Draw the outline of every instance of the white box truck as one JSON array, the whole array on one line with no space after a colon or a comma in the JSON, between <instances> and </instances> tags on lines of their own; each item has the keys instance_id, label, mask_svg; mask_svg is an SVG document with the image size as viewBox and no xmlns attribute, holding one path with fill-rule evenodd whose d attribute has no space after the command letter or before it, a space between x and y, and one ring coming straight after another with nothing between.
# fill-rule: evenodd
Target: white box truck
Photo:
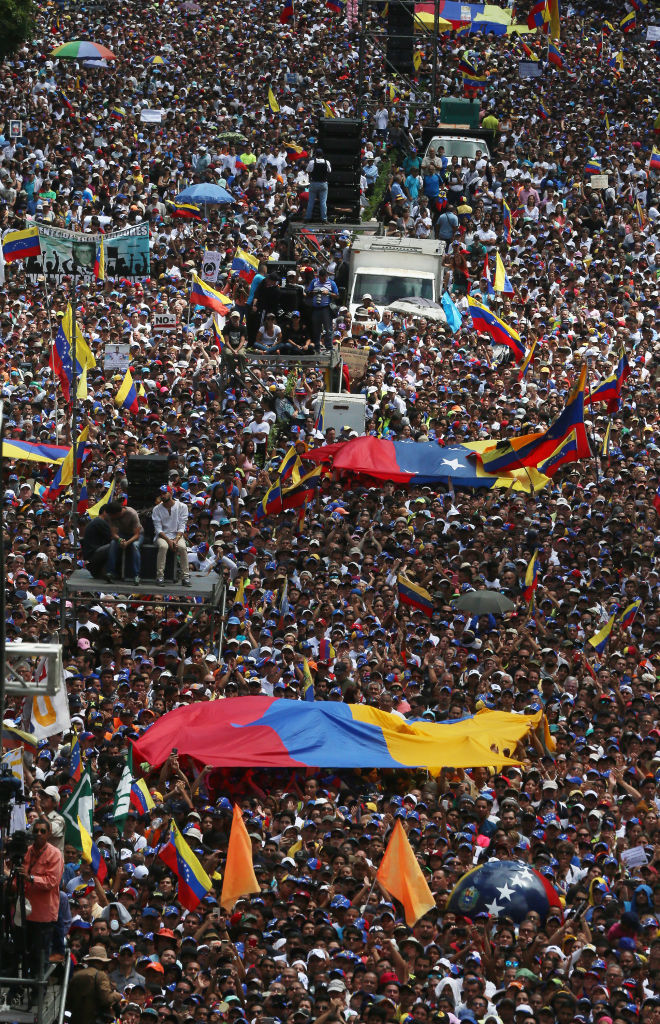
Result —
<instances>
[{"instance_id":1,"label":"white box truck","mask_svg":"<svg viewBox=\"0 0 660 1024\"><path fill-rule=\"evenodd\" d=\"M439 304L442 293L445 243L431 239L417 239L402 237L364 235L355 239L351 250L348 295L348 305L352 316L361 304L364 295L369 294L379 311L397 300L413 297L426 298Z\"/></svg>"}]
</instances>

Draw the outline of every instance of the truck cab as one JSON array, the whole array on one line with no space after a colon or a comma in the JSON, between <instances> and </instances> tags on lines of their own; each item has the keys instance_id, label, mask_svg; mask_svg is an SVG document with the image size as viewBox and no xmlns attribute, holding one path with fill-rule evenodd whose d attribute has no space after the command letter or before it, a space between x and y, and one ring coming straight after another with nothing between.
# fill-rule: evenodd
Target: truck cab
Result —
<instances>
[{"instance_id":1,"label":"truck cab","mask_svg":"<svg viewBox=\"0 0 660 1024\"><path fill-rule=\"evenodd\" d=\"M368 236L362 236L354 241L350 261L350 274L347 303L352 316L362 304L363 296L370 295L372 303L380 312L396 300L414 297L424 298L439 303L442 292L444 243L438 240Z\"/></svg>"}]
</instances>

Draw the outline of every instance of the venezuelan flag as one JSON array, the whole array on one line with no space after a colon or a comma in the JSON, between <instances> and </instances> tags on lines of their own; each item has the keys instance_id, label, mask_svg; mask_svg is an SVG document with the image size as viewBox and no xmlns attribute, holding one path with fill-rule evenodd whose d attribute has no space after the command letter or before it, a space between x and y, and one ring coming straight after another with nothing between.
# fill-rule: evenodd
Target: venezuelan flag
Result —
<instances>
[{"instance_id":1,"label":"venezuelan flag","mask_svg":"<svg viewBox=\"0 0 660 1024\"><path fill-rule=\"evenodd\" d=\"M134 759L158 767L164 763L175 746L181 754L191 754L195 761L216 766L305 767L361 768L432 767L438 765L438 751L442 752L442 763L455 767L498 766L517 763L506 753L543 723L543 711L521 715L486 709L455 723L445 724L406 720L371 706L328 701L291 701L262 696L231 698L221 701L183 706L162 716L133 745Z\"/></svg>"},{"instance_id":2,"label":"venezuelan flag","mask_svg":"<svg viewBox=\"0 0 660 1024\"><path fill-rule=\"evenodd\" d=\"M564 438L563 438L548 458L544 459L538 466L539 471L546 476L551 478L561 466L569 462L576 461L578 448L577 435L575 430L573 430Z\"/></svg>"},{"instance_id":3,"label":"venezuelan flag","mask_svg":"<svg viewBox=\"0 0 660 1024\"><path fill-rule=\"evenodd\" d=\"M464 89L486 90L485 89L488 83L488 74L469 73L464 71L462 74L463 84Z\"/></svg>"},{"instance_id":4,"label":"venezuelan flag","mask_svg":"<svg viewBox=\"0 0 660 1024\"><path fill-rule=\"evenodd\" d=\"M530 610L533 606L535 597L535 592L538 585L538 551L535 551L526 569L525 579L524 598Z\"/></svg>"},{"instance_id":5,"label":"venezuelan flag","mask_svg":"<svg viewBox=\"0 0 660 1024\"><path fill-rule=\"evenodd\" d=\"M328 101L322 100L322 108L325 116L332 119L337 118L337 113L335 108Z\"/></svg>"},{"instance_id":6,"label":"venezuelan flag","mask_svg":"<svg viewBox=\"0 0 660 1024\"><path fill-rule=\"evenodd\" d=\"M609 420L606 428L602 443L601 454L603 458L609 458L610 450L611 431L612 427L612 422L613 421Z\"/></svg>"},{"instance_id":7,"label":"venezuelan flag","mask_svg":"<svg viewBox=\"0 0 660 1024\"><path fill-rule=\"evenodd\" d=\"M331 662L334 658L336 653L334 648L330 641L326 638L322 638L319 642L318 660L322 662Z\"/></svg>"},{"instance_id":8,"label":"venezuelan flag","mask_svg":"<svg viewBox=\"0 0 660 1024\"><path fill-rule=\"evenodd\" d=\"M120 105L115 105L110 112L110 118L119 121L123 121L126 117L126 111L124 107Z\"/></svg>"},{"instance_id":9,"label":"venezuelan flag","mask_svg":"<svg viewBox=\"0 0 660 1024\"><path fill-rule=\"evenodd\" d=\"M276 97L271 86L269 86L267 94L267 99L268 105L272 113L279 113L280 107Z\"/></svg>"},{"instance_id":10,"label":"venezuelan flag","mask_svg":"<svg viewBox=\"0 0 660 1024\"><path fill-rule=\"evenodd\" d=\"M289 142L284 142L283 144L289 160L293 163L306 158L309 154L304 148L296 144Z\"/></svg>"},{"instance_id":11,"label":"venezuelan flag","mask_svg":"<svg viewBox=\"0 0 660 1024\"><path fill-rule=\"evenodd\" d=\"M285 0L285 4L280 12L279 19L280 24L286 25L293 18L294 14L293 0Z\"/></svg>"},{"instance_id":12,"label":"venezuelan flag","mask_svg":"<svg viewBox=\"0 0 660 1024\"><path fill-rule=\"evenodd\" d=\"M633 623L642 603L641 599L638 598L626 607L620 617L619 623L622 628L629 628Z\"/></svg>"},{"instance_id":13,"label":"venezuelan flag","mask_svg":"<svg viewBox=\"0 0 660 1024\"><path fill-rule=\"evenodd\" d=\"M70 776L72 780L76 782L80 781L82 770L81 750L78 735L75 733L71 747L70 760Z\"/></svg>"},{"instance_id":14,"label":"venezuelan flag","mask_svg":"<svg viewBox=\"0 0 660 1024\"><path fill-rule=\"evenodd\" d=\"M403 575L399 575L397 580L399 601L404 604L408 605L421 612L426 616L432 618L434 607L433 598L429 592Z\"/></svg>"},{"instance_id":15,"label":"venezuelan flag","mask_svg":"<svg viewBox=\"0 0 660 1024\"><path fill-rule=\"evenodd\" d=\"M199 903L212 889L212 882L202 865L181 834L175 822L172 820L169 834L168 841L160 850L158 855L178 878L178 901L188 910L193 912Z\"/></svg>"},{"instance_id":16,"label":"venezuelan flag","mask_svg":"<svg viewBox=\"0 0 660 1024\"><path fill-rule=\"evenodd\" d=\"M115 399L115 404L120 408L126 408L136 416L139 410L137 393L132 376L128 368Z\"/></svg>"},{"instance_id":17,"label":"venezuelan flag","mask_svg":"<svg viewBox=\"0 0 660 1024\"><path fill-rule=\"evenodd\" d=\"M12 750L22 745L27 752L36 755L38 743L37 737L32 734L13 726L8 719L0 723L1 729L1 744L3 750Z\"/></svg>"},{"instance_id":18,"label":"venezuelan flag","mask_svg":"<svg viewBox=\"0 0 660 1024\"><path fill-rule=\"evenodd\" d=\"M344 0L326 0L326 8L339 15L343 15L345 10L345 5Z\"/></svg>"},{"instance_id":19,"label":"venezuelan flag","mask_svg":"<svg viewBox=\"0 0 660 1024\"><path fill-rule=\"evenodd\" d=\"M660 150L654 146L650 158L648 168L649 171L654 171L660 173Z\"/></svg>"},{"instance_id":20,"label":"venezuelan flag","mask_svg":"<svg viewBox=\"0 0 660 1024\"><path fill-rule=\"evenodd\" d=\"M150 793L145 780L141 779L136 781L132 784L130 796L130 803L136 810L140 814L146 814L155 807L155 803Z\"/></svg>"},{"instance_id":21,"label":"venezuelan flag","mask_svg":"<svg viewBox=\"0 0 660 1024\"><path fill-rule=\"evenodd\" d=\"M269 488L256 510L253 522L257 522L269 515L276 514L282 511L282 497L280 481L279 479Z\"/></svg>"},{"instance_id":22,"label":"venezuelan flag","mask_svg":"<svg viewBox=\"0 0 660 1024\"><path fill-rule=\"evenodd\" d=\"M231 269L238 272L239 277L250 283L253 279L258 271L259 265L259 261L257 257L247 252L240 248L237 248L232 261Z\"/></svg>"},{"instance_id":23,"label":"venezuelan flag","mask_svg":"<svg viewBox=\"0 0 660 1024\"><path fill-rule=\"evenodd\" d=\"M6 231L3 236L2 241L3 254L5 263L9 263L19 260L40 256L41 253L38 228L36 226L23 230Z\"/></svg>"},{"instance_id":24,"label":"venezuelan flag","mask_svg":"<svg viewBox=\"0 0 660 1024\"><path fill-rule=\"evenodd\" d=\"M54 502L60 497L73 481L73 473L74 445L69 448L68 453L58 469L48 488L41 495L43 502ZM76 445L76 459L77 475L81 473L82 465L86 455L86 445L90 428L86 425L80 433Z\"/></svg>"},{"instance_id":25,"label":"venezuelan flag","mask_svg":"<svg viewBox=\"0 0 660 1024\"><path fill-rule=\"evenodd\" d=\"M93 269L95 278L98 280L104 280L106 272L105 269L105 252L103 240L102 238L96 248L95 260Z\"/></svg>"},{"instance_id":26,"label":"venezuelan flag","mask_svg":"<svg viewBox=\"0 0 660 1024\"><path fill-rule=\"evenodd\" d=\"M86 514L88 507L88 495L86 479L83 477L81 484L80 490L78 495L77 508L78 515L82 517Z\"/></svg>"},{"instance_id":27,"label":"venezuelan flag","mask_svg":"<svg viewBox=\"0 0 660 1024\"><path fill-rule=\"evenodd\" d=\"M560 48L553 43L550 43L548 47L548 62L558 67L563 67L563 58Z\"/></svg>"},{"instance_id":28,"label":"venezuelan flag","mask_svg":"<svg viewBox=\"0 0 660 1024\"><path fill-rule=\"evenodd\" d=\"M539 28L543 33L548 33L550 25L550 15L549 6L547 0L541 0L533 6L528 15L527 22L528 28L532 31Z\"/></svg>"},{"instance_id":29,"label":"venezuelan flag","mask_svg":"<svg viewBox=\"0 0 660 1024\"><path fill-rule=\"evenodd\" d=\"M495 292L513 293L514 289L509 280L501 257L498 250L496 252L496 268L493 283L493 288Z\"/></svg>"},{"instance_id":30,"label":"venezuelan flag","mask_svg":"<svg viewBox=\"0 0 660 1024\"><path fill-rule=\"evenodd\" d=\"M6 459L40 462L47 464L59 464L63 462L70 450L69 446L59 446L39 444L24 441L10 440L5 439L2 448L2 457Z\"/></svg>"},{"instance_id":31,"label":"venezuelan flag","mask_svg":"<svg viewBox=\"0 0 660 1024\"><path fill-rule=\"evenodd\" d=\"M586 366L583 366L577 384L571 392L564 410L546 431L524 435L500 442L491 449L480 453L479 457L487 473L498 473L525 466L540 467L545 461L556 457L558 450L562 444L570 439L572 432L575 432L576 449L571 454L570 462L592 456L584 422L584 392L586 380ZM547 470L543 469L544 474L548 475Z\"/></svg>"},{"instance_id":32,"label":"venezuelan flag","mask_svg":"<svg viewBox=\"0 0 660 1024\"><path fill-rule=\"evenodd\" d=\"M606 402L608 415L619 410L622 389L623 385L630 375L631 369L625 353L622 349L616 371L604 380L592 391L585 398L585 404L590 405L600 402Z\"/></svg>"},{"instance_id":33,"label":"venezuelan flag","mask_svg":"<svg viewBox=\"0 0 660 1024\"><path fill-rule=\"evenodd\" d=\"M540 117L545 120L549 119L550 115L546 107L540 98L537 107L537 111Z\"/></svg>"},{"instance_id":34,"label":"venezuelan flag","mask_svg":"<svg viewBox=\"0 0 660 1024\"><path fill-rule=\"evenodd\" d=\"M519 383L526 375L530 364L533 358L538 339L535 339L530 349L526 354L521 364L518 376Z\"/></svg>"},{"instance_id":35,"label":"venezuelan flag","mask_svg":"<svg viewBox=\"0 0 660 1024\"><path fill-rule=\"evenodd\" d=\"M503 205L502 218L506 242L510 245L512 238L512 224L511 211L506 201L503 198Z\"/></svg>"},{"instance_id":36,"label":"venezuelan flag","mask_svg":"<svg viewBox=\"0 0 660 1024\"><path fill-rule=\"evenodd\" d=\"M602 28L602 36L606 37L610 36L615 30L613 25L609 20L604 20Z\"/></svg>"},{"instance_id":37,"label":"venezuelan flag","mask_svg":"<svg viewBox=\"0 0 660 1024\"><path fill-rule=\"evenodd\" d=\"M93 506L88 509L88 514L89 518L96 518L99 514L100 510L111 500L114 494L115 485L115 481L113 480L101 499Z\"/></svg>"},{"instance_id":38,"label":"venezuelan flag","mask_svg":"<svg viewBox=\"0 0 660 1024\"><path fill-rule=\"evenodd\" d=\"M486 333L490 336L494 343L506 345L513 353L516 362L520 362L524 357L525 351L524 346L517 331L500 319L490 310L471 296L468 296L468 304L474 327L478 331Z\"/></svg>"},{"instance_id":39,"label":"venezuelan flag","mask_svg":"<svg viewBox=\"0 0 660 1024\"><path fill-rule=\"evenodd\" d=\"M78 824L80 832L81 846L81 850L83 859L90 863L94 874L102 885L108 873L105 861L98 847L78 816Z\"/></svg>"},{"instance_id":40,"label":"venezuelan flag","mask_svg":"<svg viewBox=\"0 0 660 1024\"><path fill-rule=\"evenodd\" d=\"M222 332L224 325L225 319L221 314L213 313L212 316L212 335L214 343L218 346L219 351L222 352L224 345L224 341Z\"/></svg>"},{"instance_id":41,"label":"venezuelan flag","mask_svg":"<svg viewBox=\"0 0 660 1024\"><path fill-rule=\"evenodd\" d=\"M635 29L636 25L636 11L630 11L620 20L619 27L626 33L627 33Z\"/></svg>"},{"instance_id":42,"label":"venezuelan flag","mask_svg":"<svg viewBox=\"0 0 660 1024\"><path fill-rule=\"evenodd\" d=\"M198 205L191 203L184 203L167 200L166 205L172 217L177 217L202 222L204 218L201 209Z\"/></svg>"},{"instance_id":43,"label":"venezuelan flag","mask_svg":"<svg viewBox=\"0 0 660 1024\"><path fill-rule=\"evenodd\" d=\"M586 641L593 647L598 654L602 654L606 646L614 624L618 610L616 607L614 612L600 631L599 631Z\"/></svg>"},{"instance_id":44,"label":"venezuelan flag","mask_svg":"<svg viewBox=\"0 0 660 1024\"><path fill-rule=\"evenodd\" d=\"M602 162L600 158L592 157L587 162L585 165L584 172L586 174L602 174Z\"/></svg>"},{"instance_id":45,"label":"venezuelan flag","mask_svg":"<svg viewBox=\"0 0 660 1024\"><path fill-rule=\"evenodd\" d=\"M206 283L194 273L190 299L191 305L196 305L204 307L221 314L226 315L228 310L232 305L232 300Z\"/></svg>"}]
</instances>

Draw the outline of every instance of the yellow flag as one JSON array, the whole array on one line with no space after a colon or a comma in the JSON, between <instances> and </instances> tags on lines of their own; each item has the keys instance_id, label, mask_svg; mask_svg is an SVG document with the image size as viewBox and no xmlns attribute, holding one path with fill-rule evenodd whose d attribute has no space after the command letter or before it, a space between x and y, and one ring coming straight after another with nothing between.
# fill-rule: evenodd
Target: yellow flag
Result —
<instances>
[{"instance_id":1,"label":"yellow flag","mask_svg":"<svg viewBox=\"0 0 660 1024\"><path fill-rule=\"evenodd\" d=\"M77 361L81 369L85 367L92 369L96 367L96 360L88 345L84 339L77 320L76 320L76 353ZM72 333L72 312L70 302L62 319L61 326L73 354Z\"/></svg>"},{"instance_id":2,"label":"yellow flag","mask_svg":"<svg viewBox=\"0 0 660 1024\"><path fill-rule=\"evenodd\" d=\"M326 101L322 101L323 110L326 117L333 118L337 117L336 113L332 106Z\"/></svg>"},{"instance_id":3,"label":"yellow flag","mask_svg":"<svg viewBox=\"0 0 660 1024\"><path fill-rule=\"evenodd\" d=\"M100 500L95 505L88 509L87 513L90 518L94 518L98 517L100 510L112 499L114 492L115 482L114 479Z\"/></svg>"},{"instance_id":4,"label":"yellow flag","mask_svg":"<svg viewBox=\"0 0 660 1024\"><path fill-rule=\"evenodd\" d=\"M77 380L77 398L82 401L86 400L88 396L87 377L87 365L83 363L82 371Z\"/></svg>"},{"instance_id":5,"label":"yellow flag","mask_svg":"<svg viewBox=\"0 0 660 1024\"><path fill-rule=\"evenodd\" d=\"M273 113L279 113L280 107L275 95L271 86L269 86L268 91L268 103L270 108Z\"/></svg>"},{"instance_id":6,"label":"yellow flag","mask_svg":"<svg viewBox=\"0 0 660 1024\"><path fill-rule=\"evenodd\" d=\"M419 71L422 61L423 57L421 49L414 52L413 63L415 71Z\"/></svg>"}]
</instances>

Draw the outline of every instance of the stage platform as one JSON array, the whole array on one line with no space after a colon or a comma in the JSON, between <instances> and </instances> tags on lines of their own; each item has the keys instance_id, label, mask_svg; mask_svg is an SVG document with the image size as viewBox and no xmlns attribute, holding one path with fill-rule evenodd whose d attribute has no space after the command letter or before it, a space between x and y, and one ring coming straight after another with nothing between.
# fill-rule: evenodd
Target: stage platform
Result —
<instances>
[{"instance_id":1,"label":"stage platform","mask_svg":"<svg viewBox=\"0 0 660 1024\"><path fill-rule=\"evenodd\" d=\"M201 611L209 612L212 644L215 636L216 616L219 609L224 616L225 590L223 582L214 572L207 575L194 572L190 573L191 587L184 587L181 583L165 580L164 585L157 585L155 580L142 580L138 586L131 580L116 580L110 583L103 579L96 579L85 569L74 572L64 583L61 603L63 627L66 620L66 602L71 601L75 617L76 604L92 599L95 603L105 598L130 600L148 607L167 605L168 608L180 609L192 605L195 610L194 620Z\"/></svg>"},{"instance_id":2,"label":"stage platform","mask_svg":"<svg viewBox=\"0 0 660 1024\"><path fill-rule=\"evenodd\" d=\"M299 364L303 367L308 366L317 366L324 370L325 386L327 391L341 392L342 375L341 370L342 360L339 348L335 347L331 350L325 350L320 353L311 355L287 355L276 353L267 353L249 349L245 350L245 356L248 362L259 363L263 365L281 365L291 367Z\"/></svg>"}]
</instances>

